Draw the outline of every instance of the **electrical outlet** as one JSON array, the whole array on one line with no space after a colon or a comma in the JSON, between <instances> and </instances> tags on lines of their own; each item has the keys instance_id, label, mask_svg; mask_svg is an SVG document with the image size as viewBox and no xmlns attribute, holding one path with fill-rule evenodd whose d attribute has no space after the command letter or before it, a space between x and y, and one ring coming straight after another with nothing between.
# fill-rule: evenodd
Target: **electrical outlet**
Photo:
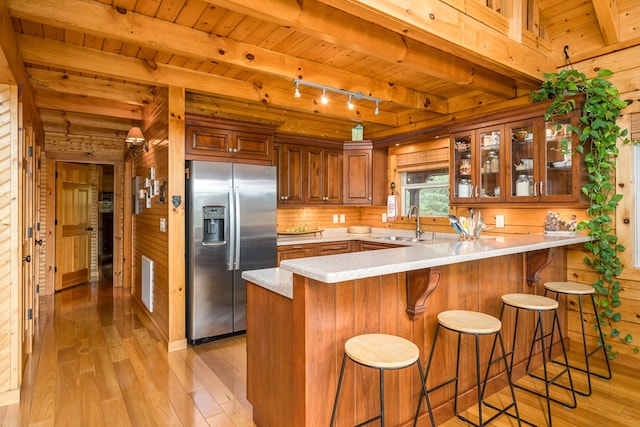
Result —
<instances>
[{"instance_id":1,"label":"electrical outlet","mask_svg":"<svg viewBox=\"0 0 640 427\"><path fill-rule=\"evenodd\" d=\"M346 219L345 218L345 214L340 214L340 223L345 223Z\"/></svg>"},{"instance_id":2,"label":"electrical outlet","mask_svg":"<svg viewBox=\"0 0 640 427\"><path fill-rule=\"evenodd\" d=\"M339 220L338 218L338 214L333 214L332 219L333 219L333 223L336 224L337 224Z\"/></svg>"},{"instance_id":3,"label":"electrical outlet","mask_svg":"<svg viewBox=\"0 0 640 427\"><path fill-rule=\"evenodd\" d=\"M504 215L496 215L496 228L504 228L505 226L505 219Z\"/></svg>"},{"instance_id":4,"label":"electrical outlet","mask_svg":"<svg viewBox=\"0 0 640 427\"><path fill-rule=\"evenodd\" d=\"M382 213L381 217L381 221L382 223L386 223L387 221L387 215L386 213Z\"/></svg>"},{"instance_id":5,"label":"electrical outlet","mask_svg":"<svg viewBox=\"0 0 640 427\"><path fill-rule=\"evenodd\" d=\"M166 232L166 218L160 218L160 231L162 232Z\"/></svg>"}]
</instances>

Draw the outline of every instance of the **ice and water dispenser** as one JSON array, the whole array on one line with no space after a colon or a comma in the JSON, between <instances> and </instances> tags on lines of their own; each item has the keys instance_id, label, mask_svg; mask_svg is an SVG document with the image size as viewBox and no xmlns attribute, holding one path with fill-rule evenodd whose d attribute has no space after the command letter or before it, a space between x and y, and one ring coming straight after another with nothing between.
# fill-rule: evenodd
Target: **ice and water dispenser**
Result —
<instances>
[{"instance_id":1,"label":"ice and water dispenser","mask_svg":"<svg viewBox=\"0 0 640 427\"><path fill-rule=\"evenodd\" d=\"M203 206L203 238L202 240L203 244L220 243L225 243L225 206Z\"/></svg>"}]
</instances>

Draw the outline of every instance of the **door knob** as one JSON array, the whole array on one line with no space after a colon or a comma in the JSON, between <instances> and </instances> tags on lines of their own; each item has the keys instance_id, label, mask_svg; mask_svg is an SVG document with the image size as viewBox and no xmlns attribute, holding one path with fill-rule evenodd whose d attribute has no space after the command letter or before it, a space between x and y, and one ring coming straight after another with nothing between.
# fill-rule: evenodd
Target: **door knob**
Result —
<instances>
[{"instance_id":1,"label":"door knob","mask_svg":"<svg viewBox=\"0 0 640 427\"><path fill-rule=\"evenodd\" d=\"M23 261L29 262L31 261L31 257L32 256L28 255L27 256L22 258Z\"/></svg>"}]
</instances>

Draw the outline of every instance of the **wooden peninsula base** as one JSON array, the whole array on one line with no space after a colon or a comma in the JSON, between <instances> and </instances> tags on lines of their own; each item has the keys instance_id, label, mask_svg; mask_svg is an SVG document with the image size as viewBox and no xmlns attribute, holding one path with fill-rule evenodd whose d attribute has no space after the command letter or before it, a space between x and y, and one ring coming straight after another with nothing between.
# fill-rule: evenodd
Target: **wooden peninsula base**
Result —
<instances>
[{"instance_id":1,"label":"wooden peninsula base","mask_svg":"<svg viewBox=\"0 0 640 427\"><path fill-rule=\"evenodd\" d=\"M423 362L427 358L436 324L436 317L439 312L452 309L476 310L499 317L502 293L544 293L542 282L566 280L566 247L548 248L543 255L526 252L441 266L423 270L427 274L440 273L436 287L432 277L423 281L430 287L430 295L412 290L407 285L407 272L397 273L335 283L326 283L293 274L293 299L291 299L249 282L247 289L247 349L248 359L247 396L253 407L253 422L260 427L297 426L329 426L344 344L348 338L358 334L379 332L398 335L411 340L419 347ZM346 371L338 411L338 426L351 426L379 413L377 371L349 364ZM385 372L385 413L387 424L397 426L411 425L420 393L419 376L415 368ZM453 376L455 367L454 334L443 333L439 338L433 366L427 381L428 388ZM461 360L460 387L466 394L458 404L463 408L475 403L475 358L470 336ZM441 422L453 416L453 384L430 394L437 421ZM523 364L534 327L520 328L515 355L514 377L523 375ZM501 365L492 367L490 393L506 385ZM503 328L506 345L510 348L512 341L513 314L509 311L503 319ZM481 349L483 366L487 360L492 342L492 338L486 338ZM429 425L423 404L423 413L419 425ZM566 329L566 313L560 312L560 322ZM525 317L519 322L533 322L533 317ZM420 295L424 295L422 309L415 309L420 306ZM408 311L408 304L413 298L414 308Z\"/></svg>"}]
</instances>

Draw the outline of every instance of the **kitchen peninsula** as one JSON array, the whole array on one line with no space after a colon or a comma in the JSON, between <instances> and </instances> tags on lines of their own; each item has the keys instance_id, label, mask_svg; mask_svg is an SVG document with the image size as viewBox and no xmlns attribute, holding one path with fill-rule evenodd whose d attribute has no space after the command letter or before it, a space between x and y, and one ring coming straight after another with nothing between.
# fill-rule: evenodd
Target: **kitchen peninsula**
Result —
<instances>
[{"instance_id":1,"label":"kitchen peninsula","mask_svg":"<svg viewBox=\"0 0 640 427\"><path fill-rule=\"evenodd\" d=\"M379 332L398 335L411 340L419 347L423 361L428 356L438 313L450 309L475 310L498 316L501 304L500 295L513 292L543 293L542 281L566 280L566 246L585 243L587 236L514 235L469 241L442 239L395 248L282 261L280 268L244 272L243 276L247 281L247 396L253 407L253 421L258 426L325 426L329 423L345 341L354 335ZM377 372L350 364L345 375L338 414L338 425L353 425L378 413ZM385 372L385 415L390 425L408 425L412 422L420 391L418 374L413 369ZM428 384L435 384L452 375L455 356L452 352L452 342L448 337L440 342ZM452 416L452 385L430 395L438 421ZM461 370L461 390L472 390L476 373L470 368ZM492 368L490 392L504 385L504 378L497 366ZM514 355L516 367L526 356L525 339L520 339ZM461 367L473 367L473 350L462 354ZM511 330L514 318L505 315L502 329ZM490 342L481 348L483 360L488 358ZM375 235L357 237L361 240L380 241ZM472 395L458 403L464 406L472 405ZM510 334L504 334L507 346L511 344ZM533 332L532 328L523 333L527 339ZM425 413L420 425L428 425ZM514 375L523 374L520 365Z\"/></svg>"}]
</instances>

